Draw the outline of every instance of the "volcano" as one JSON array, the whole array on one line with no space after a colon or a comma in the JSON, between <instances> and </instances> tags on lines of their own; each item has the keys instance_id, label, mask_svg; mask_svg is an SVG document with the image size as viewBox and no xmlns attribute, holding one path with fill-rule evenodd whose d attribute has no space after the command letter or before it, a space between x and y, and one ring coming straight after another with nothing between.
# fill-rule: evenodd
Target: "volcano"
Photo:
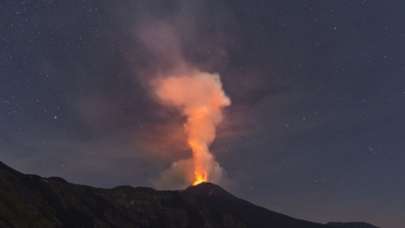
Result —
<instances>
[{"instance_id":1,"label":"volcano","mask_svg":"<svg viewBox=\"0 0 405 228\"><path fill-rule=\"evenodd\" d=\"M183 190L173 191L159 191L146 187L140 187L122 186L110 189L105 189L69 183L61 178L55 177L45 178L35 175L22 174L0 162L0 228L39 227L43 228L50 227L79 227L156 228L237 228L241 227L256 228L334 228L376 228L375 226L365 223L335 223L321 224L297 219L262 208L232 195L219 186L209 183L202 183Z\"/></svg>"}]
</instances>

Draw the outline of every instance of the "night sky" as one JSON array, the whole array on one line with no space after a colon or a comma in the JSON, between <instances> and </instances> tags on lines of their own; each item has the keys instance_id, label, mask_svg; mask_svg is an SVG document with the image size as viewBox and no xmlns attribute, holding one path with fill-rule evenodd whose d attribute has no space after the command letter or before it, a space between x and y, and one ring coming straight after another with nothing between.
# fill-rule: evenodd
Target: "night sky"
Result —
<instances>
[{"instance_id":1,"label":"night sky","mask_svg":"<svg viewBox=\"0 0 405 228\"><path fill-rule=\"evenodd\" d=\"M134 0L112 1L80 0L68 1L46 0L1 0L0 8L0 160L21 171L46 176L60 176L72 182L103 187L121 185L154 186L154 180L176 159L189 156L182 132L182 118L153 100L147 81L153 75L171 68L178 50L190 64L204 71L220 73L225 92L232 100L232 106L225 110L225 119L219 127L217 140L212 146L213 153L226 171L228 181L225 187L238 196L268 208L291 216L320 222L333 221L367 221L386 228L398 228L405 225L405 63L402 55L405 51L405 1L336 0L332 1L268 1L217 0L201 1ZM144 36L145 29L152 35Z\"/></svg>"}]
</instances>

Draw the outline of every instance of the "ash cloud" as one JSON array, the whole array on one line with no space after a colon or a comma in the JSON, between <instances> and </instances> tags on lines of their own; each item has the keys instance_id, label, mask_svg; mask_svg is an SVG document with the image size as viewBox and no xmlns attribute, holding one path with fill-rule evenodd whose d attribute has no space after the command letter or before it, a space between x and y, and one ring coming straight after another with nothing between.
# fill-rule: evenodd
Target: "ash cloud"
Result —
<instances>
[{"instance_id":1,"label":"ash cloud","mask_svg":"<svg viewBox=\"0 0 405 228\"><path fill-rule=\"evenodd\" d=\"M172 148L165 148L166 153L173 153L174 157L170 165L154 183L159 187L172 188L183 187L194 182L196 178L205 181L220 182L225 173L208 148L216 136L216 128L222 119L222 108L229 105L230 101L223 92L219 75L210 72L214 72L226 63L226 57L225 33L218 26L218 20L226 21L227 16L223 12L215 14L215 10L207 7L203 1L174 1L171 3L167 3L171 13L155 11L152 3L148 6L138 4L136 14L133 32L136 42L141 43L142 61L135 61L136 74L149 96L159 103L163 104L163 107L156 107L157 112L165 113L157 125L166 125L162 122L180 121L185 124L184 132L187 139L178 141L182 146L176 146ZM198 120L203 122L195 122L196 110L210 106L207 110L211 112ZM171 96L175 93L168 93L166 85L174 86L176 90L185 92L179 97ZM185 145L188 152L179 157L179 153L171 150ZM160 134L148 138L153 138L150 143L157 144L165 140L157 138ZM215 88L215 93L204 94L206 88ZM214 11L213 15L207 17L209 11ZM193 91L186 88L191 85L191 89L198 89ZM205 96L195 96L194 92ZM204 87L197 86L200 82ZM147 148L147 143L141 143ZM199 132L208 133L203 135ZM176 115L181 116L180 120ZM218 94L222 96L218 99Z\"/></svg>"}]
</instances>

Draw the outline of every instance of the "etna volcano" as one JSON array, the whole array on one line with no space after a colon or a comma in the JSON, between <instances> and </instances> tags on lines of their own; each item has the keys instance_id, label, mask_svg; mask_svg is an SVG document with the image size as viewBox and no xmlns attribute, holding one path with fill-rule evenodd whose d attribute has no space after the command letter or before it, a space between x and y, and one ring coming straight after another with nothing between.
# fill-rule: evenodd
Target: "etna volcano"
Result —
<instances>
[{"instance_id":1,"label":"etna volcano","mask_svg":"<svg viewBox=\"0 0 405 228\"><path fill-rule=\"evenodd\" d=\"M43 228L50 227L103 227L170 228L236 228L240 227L259 228L263 227L286 228L376 228L375 226L364 223L335 223L321 224L298 219L274 212L241 199L234 196L217 185L209 183L202 183L182 190L172 191L159 191L146 187L121 186L110 189L106 189L68 183L64 179L56 177L45 178L40 176L23 174L0 162L0 227L8 228L39 227Z\"/></svg>"}]
</instances>

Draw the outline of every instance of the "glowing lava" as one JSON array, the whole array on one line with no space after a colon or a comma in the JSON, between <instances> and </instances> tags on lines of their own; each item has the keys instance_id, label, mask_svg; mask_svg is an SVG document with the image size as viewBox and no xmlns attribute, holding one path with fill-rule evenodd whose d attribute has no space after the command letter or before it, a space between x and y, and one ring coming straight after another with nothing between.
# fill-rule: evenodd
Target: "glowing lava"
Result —
<instances>
[{"instance_id":1,"label":"glowing lava","mask_svg":"<svg viewBox=\"0 0 405 228\"><path fill-rule=\"evenodd\" d=\"M194 176L195 180L193 181L192 185L195 185L193 186L200 184L204 182L207 182L208 178L207 180L207 176L205 172L201 173L195 172Z\"/></svg>"}]
</instances>

